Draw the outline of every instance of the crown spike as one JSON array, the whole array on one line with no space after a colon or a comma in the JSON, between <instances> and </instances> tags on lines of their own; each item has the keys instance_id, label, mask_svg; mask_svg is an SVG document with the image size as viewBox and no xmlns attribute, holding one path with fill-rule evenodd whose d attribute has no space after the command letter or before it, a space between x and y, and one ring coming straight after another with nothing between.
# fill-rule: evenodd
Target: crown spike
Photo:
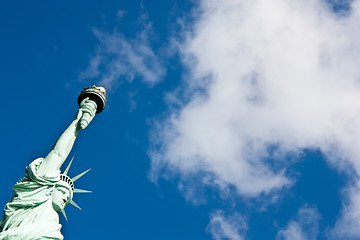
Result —
<instances>
[{"instance_id":1,"label":"crown spike","mask_svg":"<svg viewBox=\"0 0 360 240\"><path fill-rule=\"evenodd\" d=\"M74 182L80 178L89 171L91 170L91 168L82 173L76 176L71 179L72 181L73 182Z\"/></svg>"},{"instance_id":2,"label":"crown spike","mask_svg":"<svg viewBox=\"0 0 360 240\"><path fill-rule=\"evenodd\" d=\"M79 189L74 188L73 192L76 193L92 193L92 191L85 190Z\"/></svg>"},{"instance_id":3,"label":"crown spike","mask_svg":"<svg viewBox=\"0 0 360 240\"><path fill-rule=\"evenodd\" d=\"M71 206L72 205L80 210L82 210L72 199L70 202Z\"/></svg>"},{"instance_id":4,"label":"crown spike","mask_svg":"<svg viewBox=\"0 0 360 240\"><path fill-rule=\"evenodd\" d=\"M66 220L67 222L68 220L64 209L61 209L61 213L62 213Z\"/></svg>"},{"instance_id":5,"label":"crown spike","mask_svg":"<svg viewBox=\"0 0 360 240\"><path fill-rule=\"evenodd\" d=\"M67 166L63 173L64 175L68 175L67 174L73 161L74 157L74 155L71 160Z\"/></svg>"}]
</instances>

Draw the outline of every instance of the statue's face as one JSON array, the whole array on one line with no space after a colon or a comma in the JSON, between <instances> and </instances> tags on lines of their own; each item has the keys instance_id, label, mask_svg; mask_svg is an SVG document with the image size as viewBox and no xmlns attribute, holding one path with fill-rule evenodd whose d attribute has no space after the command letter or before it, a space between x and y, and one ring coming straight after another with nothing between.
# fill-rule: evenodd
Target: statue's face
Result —
<instances>
[{"instance_id":1,"label":"statue's face","mask_svg":"<svg viewBox=\"0 0 360 240\"><path fill-rule=\"evenodd\" d=\"M55 188L54 192L52 194L52 204L55 211L59 212L63 209L64 209L66 205L70 202L71 198L71 193L69 189L65 187L60 185L56 185Z\"/></svg>"}]
</instances>

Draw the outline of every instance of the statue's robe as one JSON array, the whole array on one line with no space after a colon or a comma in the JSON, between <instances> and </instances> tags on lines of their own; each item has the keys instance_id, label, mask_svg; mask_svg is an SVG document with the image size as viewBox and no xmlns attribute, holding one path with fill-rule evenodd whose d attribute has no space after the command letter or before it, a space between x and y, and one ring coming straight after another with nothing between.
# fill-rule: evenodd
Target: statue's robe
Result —
<instances>
[{"instance_id":1,"label":"statue's robe","mask_svg":"<svg viewBox=\"0 0 360 240\"><path fill-rule=\"evenodd\" d=\"M60 231L61 227L59 223L59 216L52 206L52 193L54 190L55 186L60 180L60 176L59 174L52 176L40 176L38 170L44 158L38 158L26 167L25 177L18 182L13 188L15 194L5 207L3 217L0 222L0 240L24 240L57 239L64 239Z\"/></svg>"}]
</instances>

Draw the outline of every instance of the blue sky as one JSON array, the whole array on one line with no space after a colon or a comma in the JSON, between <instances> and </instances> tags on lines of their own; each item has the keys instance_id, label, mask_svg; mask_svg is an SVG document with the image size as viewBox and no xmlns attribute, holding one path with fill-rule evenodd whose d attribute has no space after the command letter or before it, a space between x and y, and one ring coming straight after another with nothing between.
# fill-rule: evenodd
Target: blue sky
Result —
<instances>
[{"instance_id":1,"label":"blue sky","mask_svg":"<svg viewBox=\"0 0 360 240\"><path fill-rule=\"evenodd\" d=\"M87 129L80 133L70 156L76 157L68 175L73 176L89 168L93 169L76 183L78 188L93 190L92 194L77 194L74 199L83 212L69 205L66 209L69 222L60 216L65 239L241 239L360 239L360 208L358 204L360 197L360 143L359 139L360 109L360 71L357 64L360 60L360 37L358 30L360 19L360 1L285 0L179 1L10 1L0 1L0 69L4 101L0 126L1 160L2 164L0 205L4 206L13 194L11 188L24 174L25 166L36 158L46 156L56 140L74 117L77 110L76 98L82 89L94 84L105 86L108 91L108 103L104 112L98 115Z\"/></svg>"}]
</instances>

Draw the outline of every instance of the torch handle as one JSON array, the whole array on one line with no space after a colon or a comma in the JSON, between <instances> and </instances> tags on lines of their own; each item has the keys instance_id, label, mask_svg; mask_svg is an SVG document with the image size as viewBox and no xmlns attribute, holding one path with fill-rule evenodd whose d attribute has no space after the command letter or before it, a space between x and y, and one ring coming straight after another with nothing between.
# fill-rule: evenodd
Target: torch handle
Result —
<instances>
[{"instance_id":1,"label":"torch handle","mask_svg":"<svg viewBox=\"0 0 360 240\"><path fill-rule=\"evenodd\" d=\"M87 98L82 101L81 106L80 108L83 109L83 113L79 121L79 125L81 130L85 129L92 120L94 117L96 113L97 106L96 102Z\"/></svg>"},{"instance_id":2,"label":"torch handle","mask_svg":"<svg viewBox=\"0 0 360 240\"><path fill-rule=\"evenodd\" d=\"M82 117L81 118L79 123L80 125L80 129L82 129L82 130L86 128L92 119L91 115L89 113L85 112L84 112Z\"/></svg>"}]
</instances>

